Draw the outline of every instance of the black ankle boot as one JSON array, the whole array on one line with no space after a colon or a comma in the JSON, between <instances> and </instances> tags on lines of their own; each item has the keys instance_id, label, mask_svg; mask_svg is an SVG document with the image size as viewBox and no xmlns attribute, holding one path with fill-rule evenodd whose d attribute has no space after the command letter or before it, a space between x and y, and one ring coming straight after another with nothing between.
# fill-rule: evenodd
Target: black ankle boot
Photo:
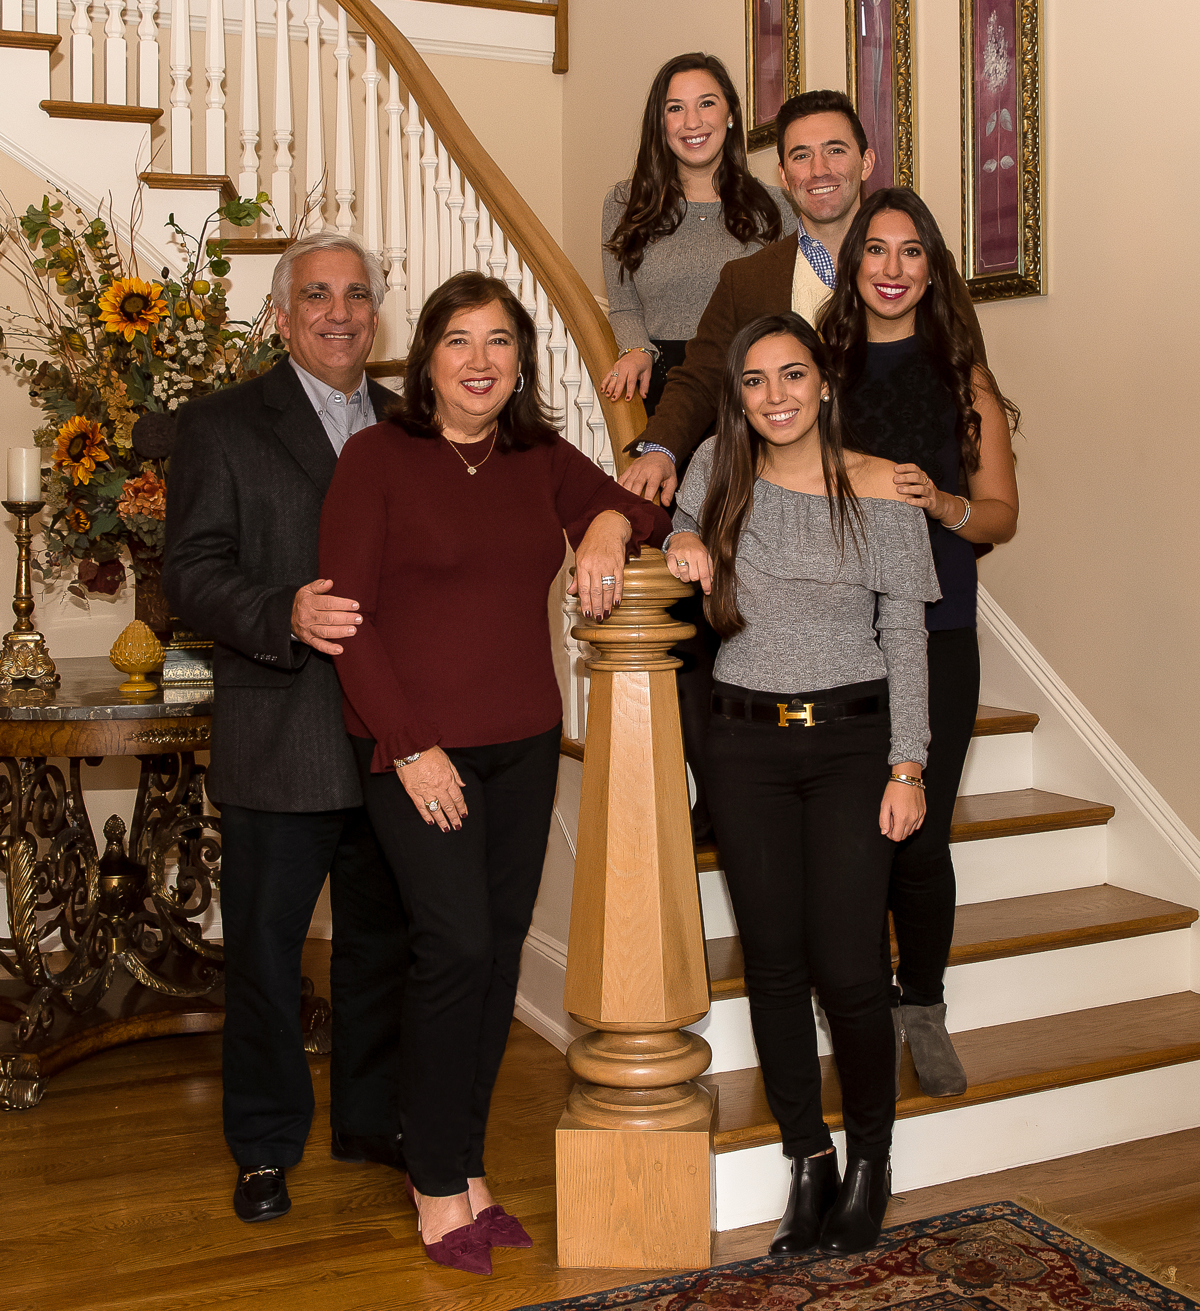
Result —
<instances>
[{"instance_id":1,"label":"black ankle boot","mask_svg":"<svg viewBox=\"0 0 1200 1311\"><path fill-rule=\"evenodd\" d=\"M822 1227L820 1237L820 1250L825 1254L842 1255L867 1251L877 1243L891 1193L890 1163L887 1157L871 1160L850 1156L847 1161L846 1171L837 1198Z\"/></svg>"},{"instance_id":2,"label":"black ankle boot","mask_svg":"<svg viewBox=\"0 0 1200 1311\"><path fill-rule=\"evenodd\" d=\"M801 1158L792 1162L792 1177L787 1207L768 1250L770 1255L793 1255L811 1250L816 1246L821 1230L821 1223L838 1196L839 1180L836 1153L832 1151L822 1156Z\"/></svg>"}]
</instances>

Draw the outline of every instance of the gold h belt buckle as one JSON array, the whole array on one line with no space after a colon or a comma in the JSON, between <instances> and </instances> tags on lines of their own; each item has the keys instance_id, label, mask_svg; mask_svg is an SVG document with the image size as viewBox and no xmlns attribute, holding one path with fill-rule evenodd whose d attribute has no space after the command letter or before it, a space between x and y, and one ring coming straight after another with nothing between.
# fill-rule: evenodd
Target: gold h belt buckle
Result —
<instances>
[{"instance_id":1,"label":"gold h belt buckle","mask_svg":"<svg viewBox=\"0 0 1200 1311\"><path fill-rule=\"evenodd\" d=\"M788 711L788 703L776 703L779 714L778 726L786 728L791 721L797 721L808 728L816 725L813 713L815 702L804 703L802 709L798 711Z\"/></svg>"}]
</instances>

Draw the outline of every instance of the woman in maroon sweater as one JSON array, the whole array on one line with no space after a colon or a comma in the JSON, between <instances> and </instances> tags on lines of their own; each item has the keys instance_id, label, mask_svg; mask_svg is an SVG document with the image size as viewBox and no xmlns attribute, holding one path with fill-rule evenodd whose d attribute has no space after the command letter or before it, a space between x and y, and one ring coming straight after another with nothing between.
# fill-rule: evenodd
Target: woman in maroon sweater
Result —
<instances>
[{"instance_id":1,"label":"woman in maroon sweater","mask_svg":"<svg viewBox=\"0 0 1200 1311\"><path fill-rule=\"evenodd\" d=\"M366 805L399 887L410 922L412 960L404 1004L400 1101L404 1151L427 1252L441 1263L489 1274L489 1246L530 1246L525 1229L496 1204L486 1185L482 1155L489 1101L512 1018L521 952L539 885L555 792L562 712L549 631L547 593L564 560L564 531L576 552L576 588L585 614L605 617L620 600L623 563L630 548L662 540L670 525L663 511L629 493L557 434L540 397L534 324L505 283L467 272L445 282L424 305L408 357L405 396L391 418L348 440L323 507L320 566L336 594L356 598L363 622L336 661L344 693L344 716L359 762Z\"/></svg>"}]
</instances>

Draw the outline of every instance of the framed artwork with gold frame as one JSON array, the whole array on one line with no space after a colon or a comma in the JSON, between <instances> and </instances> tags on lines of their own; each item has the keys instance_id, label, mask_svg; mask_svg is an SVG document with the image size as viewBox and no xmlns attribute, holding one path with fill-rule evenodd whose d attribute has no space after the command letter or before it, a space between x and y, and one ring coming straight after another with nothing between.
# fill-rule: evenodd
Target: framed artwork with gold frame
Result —
<instances>
[{"instance_id":1,"label":"framed artwork with gold frame","mask_svg":"<svg viewBox=\"0 0 1200 1311\"><path fill-rule=\"evenodd\" d=\"M775 118L783 102L804 90L803 0L746 0L747 86L744 115L748 147L753 150L772 145L776 139Z\"/></svg>"},{"instance_id":2,"label":"framed artwork with gold frame","mask_svg":"<svg viewBox=\"0 0 1200 1311\"><path fill-rule=\"evenodd\" d=\"M1041 25L1040 0L960 0L962 121L963 135L963 271L973 299L983 301L1044 294L1042 167Z\"/></svg>"},{"instance_id":3,"label":"framed artwork with gold frame","mask_svg":"<svg viewBox=\"0 0 1200 1311\"><path fill-rule=\"evenodd\" d=\"M875 166L865 185L866 194L890 186L916 187L917 173L913 68L913 20L910 0L847 0L847 88L876 157Z\"/></svg>"}]
</instances>

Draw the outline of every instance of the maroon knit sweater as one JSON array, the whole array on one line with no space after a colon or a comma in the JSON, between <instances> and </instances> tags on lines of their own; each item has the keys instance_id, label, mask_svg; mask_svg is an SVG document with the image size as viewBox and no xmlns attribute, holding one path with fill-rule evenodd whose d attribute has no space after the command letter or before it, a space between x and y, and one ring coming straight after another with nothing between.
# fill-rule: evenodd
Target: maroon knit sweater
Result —
<instances>
[{"instance_id":1,"label":"maroon knit sweater","mask_svg":"<svg viewBox=\"0 0 1200 1311\"><path fill-rule=\"evenodd\" d=\"M396 424L384 421L351 437L344 447L324 503L320 537L320 573L333 581L332 594L358 600L364 621L335 661L344 692L343 713L348 733L376 740L372 772L387 772L395 759L432 746L464 747L513 741L547 731L562 717L561 697L553 666L547 597L565 555L564 533L576 549L593 518L604 509L618 509L633 525L631 548L661 542L671 526L665 512L624 489L565 440L521 451L494 450L473 477L447 439L413 438Z\"/></svg>"}]
</instances>

